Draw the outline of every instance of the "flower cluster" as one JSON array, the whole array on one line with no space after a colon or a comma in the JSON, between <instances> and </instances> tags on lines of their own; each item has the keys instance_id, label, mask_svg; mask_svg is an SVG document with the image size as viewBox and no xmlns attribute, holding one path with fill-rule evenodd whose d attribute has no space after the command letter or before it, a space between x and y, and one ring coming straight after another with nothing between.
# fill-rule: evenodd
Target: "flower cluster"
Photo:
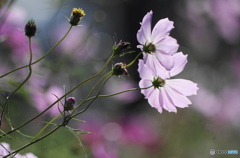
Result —
<instances>
[{"instance_id":1,"label":"flower cluster","mask_svg":"<svg viewBox=\"0 0 240 158\"><path fill-rule=\"evenodd\" d=\"M161 114L163 108L170 112L177 112L176 106L177 107L183 108L188 106L191 102L186 96L196 95L198 89L197 84L191 81L183 79L169 79L172 77L180 73L184 68L187 62L187 55L185 55L181 52L177 52L179 46L176 40L170 36L169 37L170 32L174 27L172 22L167 18L158 21L151 32L152 11L151 11L145 15L142 21L141 26L137 33L137 39L140 45L136 46L141 49L143 53L143 60L140 58L138 67L139 65L138 71L142 80L139 83L140 88L144 88L140 91L145 97L148 101L151 106L156 108Z\"/></svg>"}]
</instances>

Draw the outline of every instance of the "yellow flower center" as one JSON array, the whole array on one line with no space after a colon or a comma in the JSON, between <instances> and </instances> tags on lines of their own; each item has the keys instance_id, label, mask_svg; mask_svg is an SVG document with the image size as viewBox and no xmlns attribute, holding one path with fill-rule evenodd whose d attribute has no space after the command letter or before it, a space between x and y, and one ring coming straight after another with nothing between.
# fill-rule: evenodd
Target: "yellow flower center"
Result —
<instances>
[{"instance_id":1,"label":"yellow flower center","mask_svg":"<svg viewBox=\"0 0 240 158\"><path fill-rule=\"evenodd\" d=\"M82 17L86 15L83 9L79 8L73 8L72 13L75 17L76 16Z\"/></svg>"}]
</instances>

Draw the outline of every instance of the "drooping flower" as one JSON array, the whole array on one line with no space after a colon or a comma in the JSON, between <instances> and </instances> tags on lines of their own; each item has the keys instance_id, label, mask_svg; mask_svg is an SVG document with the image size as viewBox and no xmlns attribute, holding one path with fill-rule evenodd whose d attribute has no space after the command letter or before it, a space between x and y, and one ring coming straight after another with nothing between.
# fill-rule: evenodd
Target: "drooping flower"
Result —
<instances>
[{"instance_id":1,"label":"drooping flower","mask_svg":"<svg viewBox=\"0 0 240 158\"><path fill-rule=\"evenodd\" d=\"M138 71L140 75L141 79L139 83L140 88L146 88L148 89L142 89L141 92L145 97L148 101L151 106L156 108L160 113L162 113L162 109L164 109L170 112L175 112L176 114L177 110L176 107L182 108L187 107L191 102L187 97L187 96L196 95L196 93L198 89L197 84L191 81L183 79L171 79L165 76L167 70L165 70L161 68L157 68L155 69L150 66L148 62L152 62L148 60L145 64L143 60L139 60L139 65ZM174 66L173 67L169 72L170 77L174 76L180 73L184 68L187 62L187 55L184 55L180 52L173 55ZM157 69L158 71L155 70Z\"/></svg>"},{"instance_id":2,"label":"drooping flower","mask_svg":"<svg viewBox=\"0 0 240 158\"><path fill-rule=\"evenodd\" d=\"M144 17L141 23L141 28L138 30L137 35L137 39L138 41L141 45L136 46L141 49L144 53L144 61L150 60L147 58L151 58L153 59L152 64L153 68L157 68L158 63L160 63L165 69L170 70L173 68L174 62L172 56L174 54L177 52L179 46L177 43L176 39L173 38L169 36L170 32L174 27L172 21L171 21L167 18L159 20L155 26L154 27L152 31L151 30L151 24L153 11L149 11Z\"/></svg>"}]
</instances>

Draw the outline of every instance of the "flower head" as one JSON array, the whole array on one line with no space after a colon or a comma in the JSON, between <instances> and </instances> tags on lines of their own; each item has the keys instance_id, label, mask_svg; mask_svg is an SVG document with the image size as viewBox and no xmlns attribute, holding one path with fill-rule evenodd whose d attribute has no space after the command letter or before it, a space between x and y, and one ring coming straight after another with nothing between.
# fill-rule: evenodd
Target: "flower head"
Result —
<instances>
[{"instance_id":1,"label":"flower head","mask_svg":"<svg viewBox=\"0 0 240 158\"><path fill-rule=\"evenodd\" d=\"M36 35L36 25L34 20L29 20L25 26L25 35L29 37L30 39L31 37Z\"/></svg>"},{"instance_id":2,"label":"flower head","mask_svg":"<svg viewBox=\"0 0 240 158\"><path fill-rule=\"evenodd\" d=\"M125 74L127 76L129 76L128 72L126 68L127 67L125 63L124 65L121 61L120 63L116 63L112 68L112 74L118 76Z\"/></svg>"},{"instance_id":3,"label":"flower head","mask_svg":"<svg viewBox=\"0 0 240 158\"><path fill-rule=\"evenodd\" d=\"M113 51L113 55L115 56L119 56L123 54L124 52L130 48L130 44L131 43L127 42L120 41L119 43L114 45L112 49Z\"/></svg>"},{"instance_id":4,"label":"flower head","mask_svg":"<svg viewBox=\"0 0 240 158\"><path fill-rule=\"evenodd\" d=\"M141 78L141 80L139 83L140 88L145 88L149 87L151 88L141 90L141 92L145 97L148 101L151 106L156 108L160 113L162 113L162 109L165 109L170 112L177 112L177 111L176 107L185 108L183 107L188 107L188 105L192 103L191 102L187 97L188 96L195 95L198 89L197 84L191 81L183 79L172 79L166 78L166 73L164 69L160 68L158 70L160 71L157 71L153 68L147 64L145 64L143 60L139 60L139 66L138 70ZM173 55L174 65L170 72L170 76L174 76L178 74L182 71L185 66L187 62L187 56L182 54L181 52Z\"/></svg>"},{"instance_id":5,"label":"flower head","mask_svg":"<svg viewBox=\"0 0 240 158\"><path fill-rule=\"evenodd\" d=\"M77 26L80 22L81 21L82 17L86 15L84 11L85 10L83 10L80 8L73 8L70 18L69 23L73 26Z\"/></svg>"},{"instance_id":6,"label":"flower head","mask_svg":"<svg viewBox=\"0 0 240 158\"><path fill-rule=\"evenodd\" d=\"M74 105L76 102L75 98L73 97L69 97L68 99L67 97L64 107L65 112L66 111L73 110L74 109Z\"/></svg>"},{"instance_id":7,"label":"flower head","mask_svg":"<svg viewBox=\"0 0 240 158\"><path fill-rule=\"evenodd\" d=\"M172 56L175 52L176 53L179 46L177 43L177 41L173 38L169 36L170 32L174 27L172 21L171 21L167 18L159 20L155 26L154 27L152 31L151 30L151 24L153 11L149 11L144 17L141 23L141 28L138 30L137 35L137 40L141 44L137 46L146 54L144 57L144 61L148 60L149 56L153 56L154 62L159 62L165 69L169 70L173 67L174 63Z\"/></svg>"}]
</instances>

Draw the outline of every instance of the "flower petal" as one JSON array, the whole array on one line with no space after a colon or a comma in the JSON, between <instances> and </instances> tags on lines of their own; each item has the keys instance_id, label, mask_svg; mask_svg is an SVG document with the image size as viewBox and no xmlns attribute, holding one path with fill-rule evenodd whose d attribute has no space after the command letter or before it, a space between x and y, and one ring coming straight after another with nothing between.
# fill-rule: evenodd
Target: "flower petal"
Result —
<instances>
[{"instance_id":1,"label":"flower petal","mask_svg":"<svg viewBox=\"0 0 240 158\"><path fill-rule=\"evenodd\" d=\"M163 108L170 112L175 112L176 114L177 110L173 103L171 99L168 95L164 87L163 87L161 88L160 88L163 100Z\"/></svg>"},{"instance_id":2,"label":"flower petal","mask_svg":"<svg viewBox=\"0 0 240 158\"><path fill-rule=\"evenodd\" d=\"M139 85L140 88L146 88L150 86L152 86L152 82L149 80L140 80ZM154 89L153 87L146 89L142 89L141 91L142 95L143 93L146 99L149 98L149 97Z\"/></svg>"},{"instance_id":3,"label":"flower petal","mask_svg":"<svg viewBox=\"0 0 240 158\"><path fill-rule=\"evenodd\" d=\"M159 53L154 53L153 56L155 56L159 63L168 71L172 69L174 65L174 60L173 56L169 55L167 55ZM169 72L168 73L169 75Z\"/></svg>"},{"instance_id":4,"label":"flower petal","mask_svg":"<svg viewBox=\"0 0 240 158\"><path fill-rule=\"evenodd\" d=\"M153 77L154 72L153 74L151 67L148 67L145 65L143 60L139 59L138 68L138 73L139 71L140 78L145 79L147 79L152 80L154 76Z\"/></svg>"},{"instance_id":5,"label":"flower petal","mask_svg":"<svg viewBox=\"0 0 240 158\"><path fill-rule=\"evenodd\" d=\"M174 105L181 108L188 107L188 104L191 104L191 101L185 96L177 91L174 91L176 90L168 85L170 83L166 82L164 87L168 95L171 99L173 101Z\"/></svg>"},{"instance_id":6,"label":"flower petal","mask_svg":"<svg viewBox=\"0 0 240 158\"><path fill-rule=\"evenodd\" d=\"M156 75L152 77L161 77L163 79L170 78L170 75L169 70L168 72L164 66L163 68L163 66L159 61L155 54L147 54L143 53L145 54L143 57L146 67L150 70L144 70L147 71L151 71L148 73L152 73L153 76L153 74Z\"/></svg>"},{"instance_id":7,"label":"flower petal","mask_svg":"<svg viewBox=\"0 0 240 158\"><path fill-rule=\"evenodd\" d=\"M187 62L187 55L183 55L183 54L184 53L181 52L177 53L173 55L174 65L172 69L171 68L170 73L171 77L176 75L183 71L184 68Z\"/></svg>"},{"instance_id":8,"label":"flower petal","mask_svg":"<svg viewBox=\"0 0 240 158\"><path fill-rule=\"evenodd\" d=\"M167 80L165 81L167 85L179 93L184 95L187 96L195 95L197 94L197 90L199 89L197 86L197 84L189 80L181 79L170 79L172 80Z\"/></svg>"},{"instance_id":9,"label":"flower petal","mask_svg":"<svg viewBox=\"0 0 240 158\"><path fill-rule=\"evenodd\" d=\"M137 39L140 44L144 45L148 42L151 42L151 27L152 15L152 11L151 11L147 13L144 17L141 24L141 28L138 30L137 35Z\"/></svg>"},{"instance_id":10,"label":"flower petal","mask_svg":"<svg viewBox=\"0 0 240 158\"><path fill-rule=\"evenodd\" d=\"M168 36L163 39L155 43L155 40L153 44L155 44L156 48L156 51L162 53L162 54L171 55L177 52L177 51L179 47L179 46L176 39L173 38L169 36Z\"/></svg>"},{"instance_id":11,"label":"flower petal","mask_svg":"<svg viewBox=\"0 0 240 158\"><path fill-rule=\"evenodd\" d=\"M152 34L152 40L156 43L163 39L165 37L169 35L171 30L174 28L173 23L171 20L170 22L168 18L163 19L159 20L155 26L154 26Z\"/></svg>"},{"instance_id":12,"label":"flower petal","mask_svg":"<svg viewBox=\"0 0 240 158\"><path fill-rule=\"evenodd\" d=\"M160 91L157 89L155 89L152 93L148 99L148 101L150 105L158 110L158 112L162 113L162 108L161 99L162 101Z\"/></svg>"}]
</instances>

